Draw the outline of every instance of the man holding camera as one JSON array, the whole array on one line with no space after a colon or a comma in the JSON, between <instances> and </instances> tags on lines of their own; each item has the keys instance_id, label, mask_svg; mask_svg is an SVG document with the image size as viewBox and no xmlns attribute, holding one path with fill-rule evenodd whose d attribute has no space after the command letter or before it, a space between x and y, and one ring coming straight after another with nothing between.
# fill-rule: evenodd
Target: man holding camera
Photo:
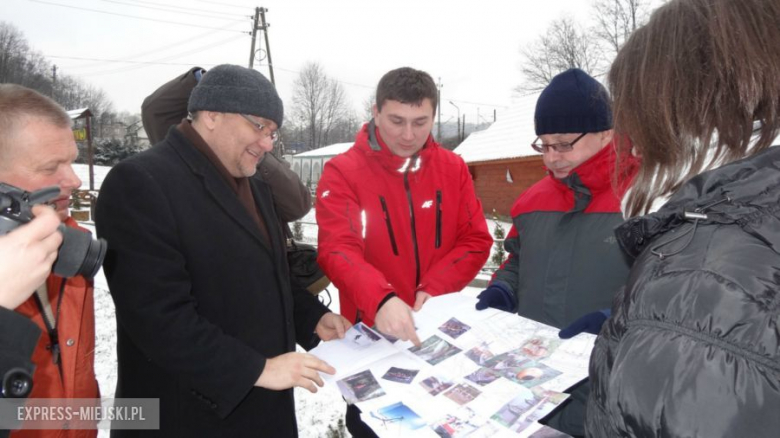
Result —
<instances>
[{"instance_id":1,"label":"man holding camera","mask_svg":"<svg viewBox=\"0 0 780 438\"><path fill-rule=\"evenodd\" d=\"M28 88L11 84L1 84L0 89L0 162L0 181L30 192L52 186L59 187L60 193L50 202L61 222L70 227L78 228L68 211L71 193L82 184L71 165L77 156L77 148L71 129L71 119L62 107L50 99ZM94 372L94 351L95 345L94 320L93 283L81 275L66 279L51 273L32 297L15 308L16 312L31 319L43 332L32 355L35 368L31 398L96 398L100 396ZM95 437L97 430L22 430L12 433L12 437Z\"/></svg>"},{"instance_id":2,"label":"man holding camera","mask_svg":"<svg viewBox=\"0 0 780 438\"><path fill-rule=\"evenodd\" d=\"M297 428L292 387L302 387L314 393L323 383L318 372L335 373L331 366L310 354L295 352L295 343L310 349L318 339L342 338L350 323L331 312L303 288L291 287L282 227L274 211L271 188L254 176L258 162L272 150L283 115L282 102L272 84L257 71L233 65L220 65L208 70L191 93L187 109L193 116L169 130L163 142L116 165L104 180L97 206L97 232L110 243L104 269L116 307L119 363L117 397L160 398L160 431L113 430L112 437L190 437L297 436Z\"/></svg>"}]
</instances>

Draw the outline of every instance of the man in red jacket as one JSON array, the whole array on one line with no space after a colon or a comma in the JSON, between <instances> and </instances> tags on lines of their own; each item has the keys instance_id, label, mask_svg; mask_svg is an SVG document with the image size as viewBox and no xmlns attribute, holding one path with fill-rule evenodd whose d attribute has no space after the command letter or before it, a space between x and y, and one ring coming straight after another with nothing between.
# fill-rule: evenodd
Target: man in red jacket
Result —
<instances>
[{"instance_id":1,"label":"man in red jacket","mask_svg":"<svg viewBox=\"0 0 780 438\"><path fill-rule=\"evenodd\" d=\"M68 208L72 191L80 186L81 182L71 166L78 153L71 127L71 121L64 109L50 99L30 89L18 85L2 84L0 88L0 160L0 181L27 191L33 191L52 186L60 187L60 195L50 202L62 222L69 227L77 227L76 222L70 217ZM32 355L35 368L31 398L67 398L90 399L100 397L94 371L95 339L93 289L93 280L78 276L66 279L51 273L39 289L43 298L34 296L15 308L16 312L32 320L43 332ZM12 433L11 437L95 437L97 430L72 430L22 430ZM47 307L51 309L50 317L43 317Z\"/></svg>"},{"instance_id":2,"label":"man in red jacket","mask_svg":"<svg viewBox=\"0 0 780 438\"><path fill-rule=\"evenodd\" d=\"M397 338L419 344L411 311L418 311L430 297L461 290L472 280L488 258L492 240L467 167L460 157L440 147L431 136L437 101L436 85L427 73L409 68L400 68L386 73L378 84L372 121L362 127L352 148L327 162L318 186L316 209L319 232L319 265L339 290L342 314L354 323L361 321ZM354 430L355 409L348 409L347 425L354 436L371 436L370 431Z\"/></svg>"}]
</instances>

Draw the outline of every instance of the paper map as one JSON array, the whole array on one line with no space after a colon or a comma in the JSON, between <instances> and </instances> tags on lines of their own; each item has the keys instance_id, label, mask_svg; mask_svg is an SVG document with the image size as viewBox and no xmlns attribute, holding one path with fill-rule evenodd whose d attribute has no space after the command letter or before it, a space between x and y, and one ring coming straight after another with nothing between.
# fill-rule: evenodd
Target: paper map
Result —
<instances>
[{"instance_id":1,"label":"paper map","mask_svg":"<svg viewBox=\"0 0 780 438\"><path fill-rule=\"evenodd\" d=\"M496 309L475 310L475 298L456 293L430 299L414 316L422 346L414 347L410 342L390 341L362 323L350 329L344 339L322 343L310 352L334 366L338 373L334 376L322 375L327 382L336 384L348 402L356 404L362 411L361 418L381 437L503 437L545 436L556 433L536 422L568 397L564 391L587 376L589 356L596 336L583 334L569 340L559 339L555 328Z\"/></svg>"}]
</instances>

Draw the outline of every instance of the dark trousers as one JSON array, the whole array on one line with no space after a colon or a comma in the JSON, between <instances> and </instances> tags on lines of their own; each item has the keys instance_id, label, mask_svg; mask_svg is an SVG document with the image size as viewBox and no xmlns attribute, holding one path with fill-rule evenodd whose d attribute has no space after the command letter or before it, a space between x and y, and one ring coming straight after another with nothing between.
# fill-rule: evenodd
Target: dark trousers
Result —
<instances>
[{"instance_id":1,"label":"dark trousers","mask_svg":"<svg viewBox=\"0 0 780 438\"><path fill-rule=\"evenodd\" d=\"M374 433L372 429L364 422L360 418L361 411L357 406L348 404L346 412L346 428L353 437L358 438L378 438L378 435Z\"/></svg>"}]
</instances>

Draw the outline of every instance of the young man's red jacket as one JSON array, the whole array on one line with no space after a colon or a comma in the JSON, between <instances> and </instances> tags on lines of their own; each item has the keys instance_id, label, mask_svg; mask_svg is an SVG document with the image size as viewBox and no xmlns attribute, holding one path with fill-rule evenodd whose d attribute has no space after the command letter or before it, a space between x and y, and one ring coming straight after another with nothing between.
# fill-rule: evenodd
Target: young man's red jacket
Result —
<instances>
[{"instance_id":1,"label":"young man's red jacket","mask_svg":"<svg viewBox=\"0 0 780 438\"><path fill-rule=\"evenodd\" d=\"M416 291L424 291L433 296L462 290L476 275L488 258L492 240L467 167L460 157L442 148L429 137L421 151L413 157L404 158L391 154L372 122L363 126L351 149L327 162L317 189L316 214L319 231L318 261L323 270L340 291L341 314L354 322L360 320L372 326L378 307L389 294L394 293L410 306L414 304Z\"/></svg>"}]
</instances>

